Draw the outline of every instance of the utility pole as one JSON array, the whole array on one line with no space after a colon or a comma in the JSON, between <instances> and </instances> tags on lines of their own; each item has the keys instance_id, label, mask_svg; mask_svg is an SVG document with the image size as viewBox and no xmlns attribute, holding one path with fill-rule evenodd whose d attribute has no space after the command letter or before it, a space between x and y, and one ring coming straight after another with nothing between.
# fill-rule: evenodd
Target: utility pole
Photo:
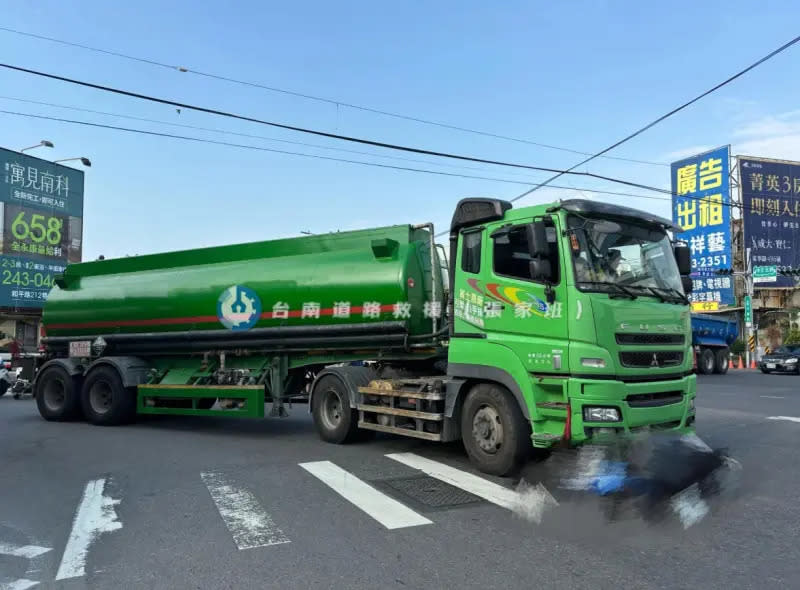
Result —
<instances>
[{"instance_id":1,"label":"utility pole","mask_svg":"<svg viewBox=\"0 0 800 590\"><path fill-rule=\"evenodd\" d=\"M745 271L744 275L746 295L747 299L746 308L749 303L750 310L750 321L745 323L746 331L746 365L749 369L751 365L750 339L753 334L752 300L753 292L754 292L751 259L751 248L746 248L745 257Z\"/></svg>"}]
</instances>

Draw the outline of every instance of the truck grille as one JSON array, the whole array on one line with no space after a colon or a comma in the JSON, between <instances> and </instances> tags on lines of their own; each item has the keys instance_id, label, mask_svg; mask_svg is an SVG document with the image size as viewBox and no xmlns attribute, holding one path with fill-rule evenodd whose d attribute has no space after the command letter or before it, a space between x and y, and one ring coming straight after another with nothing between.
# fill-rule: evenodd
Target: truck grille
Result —
<instances>
[{"instance_id":1,"label":"truck grille","mask_svg":"<svg viewBox=\"0 0 800 590\"><path fill-rule=\"evenodd\" d=\"M624 367L639 368L656 368L678 366L683 362L684 355L683 351L628 351L620 353L620 362Z\"/></svg>"},{"instance_id":2,"label":"truck grille","mask_svg":"<svg viewBox=\"0 0 800 590\"><path fill-rule=\"evenodd\" d=\"M625 400L631 408L659 407L683 402L683 393L679 391L664 392L641 394L634 394L628 395Z\"/></svg>"},{"instance_id":3,"label":"truck grille","mask_svg":"<svg viewBox=\"0 0 800 590\"><path fill-rule=\"evenodd\" d=\"M627 333L616 333L616 343L622 345L683 345L685 340L684 334L673 334Z\"/></svg>"}]
</instances>

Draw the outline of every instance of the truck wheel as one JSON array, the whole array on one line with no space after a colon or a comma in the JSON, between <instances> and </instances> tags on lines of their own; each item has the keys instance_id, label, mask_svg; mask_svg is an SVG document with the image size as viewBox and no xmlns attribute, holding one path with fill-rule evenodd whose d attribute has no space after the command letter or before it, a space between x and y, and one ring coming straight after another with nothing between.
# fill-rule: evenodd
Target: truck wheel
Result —
<instances>
[{"instance_id":1,"label":"truck wheel","mask_svg":"<svg viewBox=\"0 0 800 590\"><path fill-rule=\"evenodd\" d=\"M357 411L350 409L349 394L346 388L338 378L332 375L326 375L318 381L313 391L312 412L314 423L319 436L325 441L337 444L346 443L356 439L358 434L358 418Z\"/></svg>"},{"instance_id":2,"label":"truck wheel","mask_svg":"<svg viewBox=\"0 0 800 590\"><path fill-rule=\"evenodd\" d=\"M479 384L472 389L465 399L461 414L461 429L464 446L471 460L481 472L495 475L504 476L517 469L524 458L531 450L531 429L513 396L503 387L492 384Z\"/></svg>"},{"instance_id":3,"label":"truck wheel","mask_svg":"<svg viewBox=\"0 0 800 590\"><path fill-rule=\"evenodd\" d=\"M715 356L715 363L714 372L718 374L726 374L728 370L729 366L729 352L727 348L723 348L716 351Z\"/></svg>"},{"instance_id":4,"label":"truck wheel","mask_svg":"<svg viewBox=\"0 0 800 590\"><path fill-rule=\"evenodd\" d=\"M117 370L109 366L99 366L90 371L86 378L82 388L81 401L85 416L90 423L104 426L121 424L132 421L135 416L136 408L136 394L134 389L125 387Z\"/></svg>"},{"instance_id":5,"label":"truck wheel","mask_svg":"<svg viewBox=\"0 0 800 590\"><path fill-rule=\"evenodd\" d=\"M82 416L78 382L61 366L50 366L39 375L36 383L35 398L40 415L46 420L51 421L79 420Z\"/></svg>"},{"instance_id":6,"label":"truck wheel","mask_svg":"<svg viewBox=\"0 0 800 590\"><path fill-rule=\"evenodd\" d=\"M714 351L709 348L703 348L698 359L698 372L702 374L711 374L714 372L715 364L715 358Z\"/></svg>"}]
</instances>

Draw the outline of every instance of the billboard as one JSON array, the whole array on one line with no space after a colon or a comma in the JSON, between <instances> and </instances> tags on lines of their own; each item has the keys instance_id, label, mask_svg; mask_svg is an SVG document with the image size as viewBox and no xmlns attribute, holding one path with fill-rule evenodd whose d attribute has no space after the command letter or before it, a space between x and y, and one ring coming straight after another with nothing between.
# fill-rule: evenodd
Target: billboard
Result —
<instances>
[{"instance_id":1,"label":"billboard","mask_svg":"<svg viewBox=\"0 0 800 590\"><path fill-rule=\"evenodd\" d=\"M729 181L729 145L714 150L671 163L672 203L673 222L685 230L674 237L687 242L691 251L693 290L689 297L693 303L705 302L710 304L709 308L734 304L734 287L732 275L720 276L713 272L719 269L731 269L733 264L731 230L731 215Z\"/></svg>"},{"instance_id":2,"label":"billboard","mask_svg":"<svg viewBox=\"0 0 800 590\"><path fill-rule=\"evenodd\" d=\"M82 171L17 152L0 148L0 252L0 308L13 308L23 310L33 310L41 308L53 284L54 277L63 271L67 264L81 261L84 176Z\"/></svg>"},{"instance_id":3,"label":"billboard","mask_svg":"<svg viewBox=\"0 0 800 590\"><path fill-rule=\"evenodd\" d=\"M793 162L738 156L745 247L751 249L751 266L785 266L800 268L800 205L800 162ZM776 282L755 284L753 288L790 288L795 286L794 278L778 275Z\"/></svg>"}]
</instances>

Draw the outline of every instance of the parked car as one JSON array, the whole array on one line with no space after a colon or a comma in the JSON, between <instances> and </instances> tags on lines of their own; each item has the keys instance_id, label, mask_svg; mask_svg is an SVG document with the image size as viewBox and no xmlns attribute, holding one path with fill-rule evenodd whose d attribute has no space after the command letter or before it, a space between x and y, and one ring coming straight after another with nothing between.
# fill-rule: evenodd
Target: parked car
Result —
<instances>
[{"instance_id":1,"label":"parked car","mask_svg":"<svg viewBox=\"0 0 800 590\"><path fill-rule=\"evenodd\" d=\"M771 373L776 372L800 374L800 345L786 345L778 348L773 352L763 357L759 364L760 370L764 373Z\"/></svg>"}]
</instances>

